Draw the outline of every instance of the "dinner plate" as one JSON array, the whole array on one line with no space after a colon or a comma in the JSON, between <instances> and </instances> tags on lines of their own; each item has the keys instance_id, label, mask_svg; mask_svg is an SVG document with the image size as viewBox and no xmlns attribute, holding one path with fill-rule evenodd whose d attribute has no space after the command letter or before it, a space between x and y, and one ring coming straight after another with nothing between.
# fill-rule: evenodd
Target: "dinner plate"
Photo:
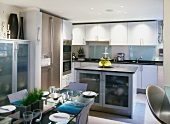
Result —
<instances>
[{"instance_id":1,"label":"dinner plate","mask_svg":"<svg viewBox=\"0 0 170 124\"><path fill-rule=\"evenodd\" d=\"M14 111L16 108L15 106L11 105L4 105L6 106L1 106L0 109L0 113L6 113Z\"/></svg>"},{"instance_id":2,"label":"dinner plate","mask_svg":"<svg viewBox=\"0 0 170 124\"><path fill-rule=\"evenodd\" d=\"M43 91L43 96L45 96L49 95L49 91Z\"/></svg>"},{"instance_id":3,"label":"dinner plate","mask_svg":"<svg viewBox=\"0 0 170 124\"><path fill-rule=\"evenodd\" d=\"M65 122L69 121L70 115L66 113L55 113L51 115L50 114L49 119L53 122Z\"/></svg>"},{"instance_id":4,"label":"dinner plate","mask_svg":"<svg viewBox=\"0 0 170 124\"><path fill-rule=\"evenodd\" d=\"M93 97L97 95L95 92L91 91L86 91L82 93L84 95L82 96Z\"/></svg>"}]
</instances>

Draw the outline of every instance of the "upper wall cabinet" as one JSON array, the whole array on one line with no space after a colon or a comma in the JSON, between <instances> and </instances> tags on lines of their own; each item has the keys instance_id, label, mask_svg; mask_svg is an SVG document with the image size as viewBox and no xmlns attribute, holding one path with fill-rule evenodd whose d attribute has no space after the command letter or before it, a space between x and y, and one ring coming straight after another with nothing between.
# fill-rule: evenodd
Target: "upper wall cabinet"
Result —
<instances>
[{"instance_id":1,"label":"upper wall cabinet","mask_svg":"<svg viewBox=\"0 0 170 124\"><path fill-rule=\"evenodd\" d=\"M73 36L72 45L86 45L85 42L85 25L73 25L73 31L72 29Z\"/></svg>"},{"instance_id":2,"label":"upper wall cabinet","mask_svg":"<svg viewBox=\"0 0 170 124\"><path fill-rule=\"evenodd\" d=\"M146 22L132 22L128 23L128 45L156 45L157 43L157 22L155 21L150 21Z\"/></svg>"},{"instance_id":3,"label":"upper wall cabinet","mask_svg":"<svg viewBox=\"0 0 170 124\"><path fill-rule=\"evenodd\" d=\"M110 25L110 36L111 38L110 45L127 45L127 23L113 23L111 24Z\"/></svg>"},{"instance_id":4,"label":"upper wall cabinet","mask_svg":"<svg viewBox=\"0 0 170 124\"><path fill-rule=\"evenodd\" d=\"M72 23L66 20L63 20L63 39L68 40L72 40Z\"/></svg>"},{"instance_id":5,"label":"upper wall cabinet","mask_svg":"<svg viewBox=\"0 0 170 124\"><path fill-rule=\"evenodd\" d=\"M110 41L110 35L109 28L109 24L86 24L86 41Z\"/></svg>"}]
</instances>

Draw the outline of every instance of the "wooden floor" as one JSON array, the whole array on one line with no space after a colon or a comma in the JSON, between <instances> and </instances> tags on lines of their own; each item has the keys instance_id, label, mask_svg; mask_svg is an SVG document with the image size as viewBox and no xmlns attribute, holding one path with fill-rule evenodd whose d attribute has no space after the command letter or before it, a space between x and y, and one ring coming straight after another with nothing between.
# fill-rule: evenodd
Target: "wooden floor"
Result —
<instances>
[{"instance_id":1,"label":"wooden floor","mask_svg":"<svg viewBox=\"0 0 170 124\"><path fill-rule=\"evenodd\" d=\"M137 103L136 105L133 119L123 116L113 114L98 112L94 111L90 111L89 122L88 124L160 124L154 117L151 112L147 103L146 96L145 94L138 94L137 97Z\"/></svg>"}]
</instances>

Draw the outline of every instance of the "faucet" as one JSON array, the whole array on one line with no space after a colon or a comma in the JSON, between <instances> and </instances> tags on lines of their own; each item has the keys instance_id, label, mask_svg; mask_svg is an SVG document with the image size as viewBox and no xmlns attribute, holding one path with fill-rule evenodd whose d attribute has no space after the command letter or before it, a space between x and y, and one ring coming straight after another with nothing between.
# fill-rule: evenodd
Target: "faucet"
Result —
<instances>
[{"instance_id":1,"label":"faucet","mask_svg":"<svg viewBox=\"0 0 170 124\"><path fill-rule=\"evenodd\" d=\"M142 55L140 58L136 58L136 63L138 63L141 58L142 60Z\"/></svg>"}]
</instances>

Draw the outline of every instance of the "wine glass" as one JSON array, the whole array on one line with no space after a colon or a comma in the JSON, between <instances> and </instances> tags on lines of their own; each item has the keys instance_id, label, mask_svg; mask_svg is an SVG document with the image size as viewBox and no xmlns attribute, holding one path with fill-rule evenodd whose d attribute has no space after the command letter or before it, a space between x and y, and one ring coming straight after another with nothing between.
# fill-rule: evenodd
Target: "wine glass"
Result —
<instances>
[{"instance_id":1,"label":"wine glass","mask_svg":"<svg viewBox=\"0 0 170 124\"><path fill-rule=\"evenodd\" d=\"M33 114L34 118L36 118L35 122L40 122L42 117L42 110L40 109L35 109L34 111L33 109Z\"/></svg>"},{"instance_id":2,"label":"wine glass","mask_svg":"<svg viewBox=\"0 0 170 124\"><path fill-rule=\"evenodd\" d=\"M32 122L33 116L33 112L31 111L27 111L23 113L24 124L31 124Z\"/></svg>"}]
</instances>

